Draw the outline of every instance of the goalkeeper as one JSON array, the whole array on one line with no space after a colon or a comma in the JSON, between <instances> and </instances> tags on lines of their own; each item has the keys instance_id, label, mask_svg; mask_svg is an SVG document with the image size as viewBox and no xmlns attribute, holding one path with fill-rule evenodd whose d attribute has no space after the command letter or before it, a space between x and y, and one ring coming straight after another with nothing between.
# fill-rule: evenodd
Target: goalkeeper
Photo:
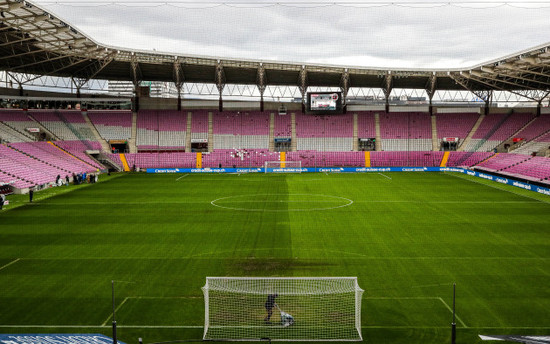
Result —
<instances>
[{"instance_id":1,"label":"goalkeeper","mask_svg":"<svg viewBox=\"0 0 550 344\"><path fill-rule=\"evenodd\" d=\"M267 315L264 321L269 324L270 323L270 319L273 313L273 309L276 305L275 299L278 297L278 294L269 294L265 303L265 307L267 312Z\"/></svg>"}]
</instances>

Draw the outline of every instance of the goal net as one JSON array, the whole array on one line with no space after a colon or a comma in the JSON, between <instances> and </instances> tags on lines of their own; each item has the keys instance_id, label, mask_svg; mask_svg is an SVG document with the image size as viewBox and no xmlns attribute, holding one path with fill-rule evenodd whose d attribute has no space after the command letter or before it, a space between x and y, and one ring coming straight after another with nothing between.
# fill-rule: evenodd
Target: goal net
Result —
<instances>
[{"instance_id":1,"label":"goal net","mask_svg":"<svg viewBox=\"0 0 550 344\"><path fill-rule=\"evenodd\" d=\"M359 287L356 277L268 278L252 277L207 277L203 290L205 303L205 311L204 340L227 340L240 341L267 338L276 341L361 341L361 301L363 290Z\"/></svg>"},{"instance_id":2,"label":"goal net","mask_svg":"<svg viewBox=\"0 0 550 344\"><path fill-rule=\"evenodd\" d=\"M302 173L301 165L301 161L265 161L264 172L267 173Z\"/></svg>"}]
</instances>

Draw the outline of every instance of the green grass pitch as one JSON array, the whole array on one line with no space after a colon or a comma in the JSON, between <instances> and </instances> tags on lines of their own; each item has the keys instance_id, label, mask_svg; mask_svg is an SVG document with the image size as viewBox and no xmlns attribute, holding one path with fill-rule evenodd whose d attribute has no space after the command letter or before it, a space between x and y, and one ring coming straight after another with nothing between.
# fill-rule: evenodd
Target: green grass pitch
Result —
<instances>
[{"instance_id":1,"label":"green grass pitch","mask_svg":"<svg viewBox=\"0 0 550 344\"><path fill-rule=\"evenodd\" d=\"M202 338L204 310L201 288L207 276L357 276L363 290L362 327L364 340L371 343L450 343L452 284L457 283L457 343L479 343L478 334L506 334L549 335L550 296L550 197L458 174L429 173L351 174L305 174L181 175L155 175L133 174L104 177L100 183L83 187L58 188L36 193L37 202L28 206L25 196L10 197L11 205L0 214L0 333L111 333L111 280L115 280L119 340L135 344L140 336L147 343L170 340Z\"/></svg>"}]
</instances>

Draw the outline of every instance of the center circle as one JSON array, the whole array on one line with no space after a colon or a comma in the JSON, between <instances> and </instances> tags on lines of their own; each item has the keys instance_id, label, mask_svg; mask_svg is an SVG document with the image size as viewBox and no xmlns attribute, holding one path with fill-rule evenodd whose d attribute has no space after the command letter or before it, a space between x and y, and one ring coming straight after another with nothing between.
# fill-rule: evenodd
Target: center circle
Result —
<instances>
[{"instance_id":1,"label":"center circle","mask_svg":"<svg viewBox=\"0 0 550 344\"><path fill-rule=\"evenodd\" d=\"M248 195L237 195L224 197L216 199L210 202L213 206L225 209L245 211L270 212L287 212L310 211L331 210L349 206L353 204L353 200L338 196L315 194L250 194Z\"/></svg>"}]
</instances>

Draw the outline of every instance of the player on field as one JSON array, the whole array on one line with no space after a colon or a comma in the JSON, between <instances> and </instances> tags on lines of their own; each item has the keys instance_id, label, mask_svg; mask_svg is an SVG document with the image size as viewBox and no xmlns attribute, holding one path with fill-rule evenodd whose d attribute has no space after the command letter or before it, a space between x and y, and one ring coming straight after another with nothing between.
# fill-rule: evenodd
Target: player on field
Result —
<instances>
[{"instance_id":1,"label":"player on field","mask_svg":"<svg viewBox=\"0 0 550 344\"><path fill-rule=\"evenodd\" d=\"M265 303L265 307L267 312L267 315L264 321L269 324L270 323L270 319L273 313L273 309L276 305L275 299L278 297L278 294L269 294Z\"/></svg>"}]
</instances>

